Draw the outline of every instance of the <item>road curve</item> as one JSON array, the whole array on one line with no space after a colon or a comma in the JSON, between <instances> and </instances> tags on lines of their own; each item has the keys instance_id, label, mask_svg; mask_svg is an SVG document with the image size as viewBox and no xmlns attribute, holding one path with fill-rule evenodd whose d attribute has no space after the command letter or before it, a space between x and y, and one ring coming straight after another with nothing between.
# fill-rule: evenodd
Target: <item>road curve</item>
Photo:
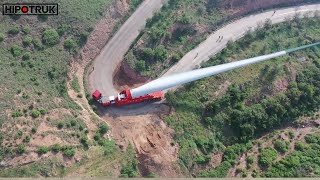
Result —
<instances>
[{"instance_id":1,"label":"road curve","mask_svg":"<svg viewBox=\"0 0 320 180\"><path fill-rule=\"evenodd\" d=\"M197 68L202 63L209 60L213 56L225 48L229 40L235 41L243 37L248 30L254 30L257 26L257 25L262 23L269 19L271 20L273 24L283 22L288 18L292 18L296 13L299 13L301 18L302 16L307 13L312 16L316 11L320 11L320 3L318 4L304 5L291 7L289 8L277 9L274 15L274 10L265 11L265 12L253 15L247 16L231 23L225 26L211 34L207 39L194 49L189 52L176 64L167 71L163 76L165 76L190 70ZM223 40L221 42L217 42L219 36L223 36Z\"/></svg>"},{"instance_id":2,"label":"road curve","mask_svg":"<svg viewBox=\"0 0 320 180\"><path fill-rule=\"evenodd\" d=\"M89 76L89 88L91 92L97 89L101 91L105 95L115 95L118 93L113 85L113 73L117 66L121 61L126 53L129 49L131 44L135 40L139 33L144 27L146 23L147 19L151 18L155 12L159 11L166 0L144 0L140 6L137 9L109 41L96 58L93 64L94 70Z\"/></svg>"},{"instance_id":3,"label":"road curve","mask_svg":"<svg viewBox=\"0 0 320 180\"><path fill-rule=\"evenodd\" d=\"M275 14L273 16L274 10L272 10L257 14L248 16L233 22L212 33L205 41L185 55L181 60L167 71L163 76L165 76L194 69L224 48L229 40L235 41L241 38L250 29L254 29L260 23L262 23L269 18L274 23L279 23L284 21L288 18L293 17L297 12L302 14L309 13L314 14L315 11L320 11L320 3L318 4L304 5L291 7L289 8L277 9ZM160 9L165 0L145 0L136 11L124 24L103 49L98 57L94 60L94 71L89 75L90 90L93 91L98 88L104 95L115 95L118 93L113 84L113 73L118 64L119 64L128 50L131 44L139 34L139 30L141 30L145 24L146 20L156 11ZM219 35L224 37L221 42L217 42Z\"/></svg>"}]
</instances>

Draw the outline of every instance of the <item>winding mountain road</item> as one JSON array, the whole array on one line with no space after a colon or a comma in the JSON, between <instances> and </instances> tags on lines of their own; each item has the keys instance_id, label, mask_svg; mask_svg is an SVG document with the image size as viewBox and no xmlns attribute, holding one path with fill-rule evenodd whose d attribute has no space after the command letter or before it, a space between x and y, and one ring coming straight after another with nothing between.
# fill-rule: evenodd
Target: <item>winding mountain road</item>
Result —
<instances>
[{"instance_id":1,"label":"winding mountain road","mask_svg":"<svg viewBox=\"0 0 320 180\"><path fill-rule=\"evenodd\" d=\"M168 0L144 0L143 2L124 24L120 28L116 33L109 41L96 58L93 64L94 70L89 76L89 88L91 92L97 89L107 96L114 95L118 93L113 84L113 74L115 70L134 41L144 27L146 23L147 19L151 18L155 12L159 11L163 4Z\"/></svg>"},{"instance_id":2,"label":"winding mountain road","mask_svg":"<svg viewBox=\"0 0 320 180\"><path fill-rule=\"evenodd\" d=\"M163 76L165 76L198 68L201 63L206 61L219 52L225 47L229 40L235 41L243 37L248 30L256 28L258 24L264 23L268 18L274 23L284 22L288 18L293 18L297 12L302 16L307 13L312 17L316 11L320 11L320 3L318 4L304 5L287 8L279 9L278 8L274 14L274 10L270 10L262 13L248 16L233 22L212 33L205 41L185 55L181 60L167 71ZM96 89L100 90L105 95L115 95L118 93L113 84L113 75L114 71L123 58L126 53L129 49L131 44L139 34L139 32L144 26L148 18L152 17L153 13L159 10L165 1L163 0L145 0L133 14L123 25L119 30L103 49L98 57L94 60L94 71L89 75L90 89L92 92ZM223 36L223 40L221 42L217 42L219 36Z\"/></svg>"}]
</instances>

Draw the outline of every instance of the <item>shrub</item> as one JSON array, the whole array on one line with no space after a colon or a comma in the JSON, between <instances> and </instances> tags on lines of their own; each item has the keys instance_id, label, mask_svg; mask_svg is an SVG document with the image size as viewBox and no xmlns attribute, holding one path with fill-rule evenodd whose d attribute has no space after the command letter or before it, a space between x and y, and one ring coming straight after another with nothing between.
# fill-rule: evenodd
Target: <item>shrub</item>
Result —
<instances>
[{"instance_id":1,"label":"shrub","mask_svg":"<svg viewBox=\"0 0 320 180\"><path fill-rule=\"evenodd\" d=\"M75 154L75 150L73 148L69 147L67 149L66 147L63 151L63 154L68 157L73 157Z\"/></svg>"},{"instance_id":2,"label":"shrub","mask_svg":"<svg viewBox=\"0 0 320 180\"><path fill-rule=\"evenodd\" d=\"M23 141L26 143L30 142L30 136L26 136Z\"/></svg>"},{"instance_id":3,"label":"shrub","mask_svg":"<svg viewBox=\"0 0 320 180\"><path fill-rule=\"evenodd\" d=\"M40 39L38 38L34 38L33 40L33 44L36 49L42 49L42 44Z\"/></svg>"},{"instance_id":4,"label":"shrub","mask_svg":"<svg viewBox=\"0 0 320 180\"><path fill-rule=\"evenodd\" d=\"M180 53L174 53L172 56L172 60L174 63L179 61L182 57Z\"/></svg>"},{"instance_id":5,"label":"shrub","mask_svg":"<svg viewBox=\"0 0 320 180\"><path fill-rule=\"evenodd\" d=\"M73 39L69 38L65 40L64 44L64 48L70 52L73 52L74 51L76 47L76 43Z\"/></svg>"},{"instance_id":6,"label":"shrub","mask_svg":"<svg viewBox=\"0 0 320 180\"><path fill-rule=\"evenodd\" d=\"M32 117L34 118L38 118L41 114L38 110L33 110L31 114Z\"/></svg>"},{"instance_id":7,"label":"shrub","mask_svg":"<svg viewBox=\"0 0 320 180\"><path fill-rule=\"evenodd\" d=\"M138 60L135 65L135 70L139 72L145 71L146 68L145 61L141 60Z\"/></svg>"},{"instance_id":8,"label":"shrub","mask_svg":"<svg viewBox=\"0 0 320 180\"><path fill-rule=\"evenodd\" d=\"M31 130L32 133L35 134L37 130L34 126Z\"/></svg>"},{"instance_id":9,"label":"shrub","mask_svg":"<svg viewBox=\"0 0 320 180\"><path fill-rule=\"evenodd\" d=\"M75 120L71 120L70 123L70 125L73 127L77 125L75 124L77 124Z\"/></svg>"},{"instance_id":10,"label":"shrub","mask_svg":"<svg viewBox=\"0 0 320 180\"><path fill-rule=\"evenodd\" d=\"M40 154L41 155L42 154L46 154L49 150L49 148L44 146L40 146L37 151L39 155Z\"/></svg>"},{"instance_id":11,"label":"shrub","mask_svg":"<svg viewBox=\"0 0 320 180\"><path fill-rule=\"evenodd\" d=\"M288 150L289 143L286 141L280 140L276 140L274 143L274 147L278 152L283 153L287 152Z\"/></svg>"},{"instance_id":12,"label":"shrub","mask_svg":"<svg viewBox=\"0 0 320 180\"><path fill-rule=\"evenodd\" d=\"M32 37L30 36L26 36L23 40L23 45L28 46L30 45L32 41Z\"/></svg>"},{"instance_id":13,"label":"shrub","mask_svg":"<svg viewBox=\"0 0 320 180\"><path fill-rule=\"evenodd\" d=\"M31 53L29 52L25 52L22 57L23 60L29 60L31 56Z\"/></svg>"},{"instance_id":14,"label":"shrub","mask_svg":"<svg viewBox=\"0 0 320 180\"><path fill-rule=\"evenodd\" d=\"M14 57L20 56L22 52L22 48L17 45L13 45L11 48L11 52Z\"/></svg>"},{"instance_id":15,"label":"shrub","mask_svg":"<svg viewBox=\"0 0 320 180\"><path fill-rule=\"evenodd\" d=\"M61 146L59 144L55 144L51 146L51 150L54 152L59 152L61 150Z\"/></svg>"},{"instance_id":16,"label":"shrub","mask_svg":"<svg viewBox=\"0 0 320 180\"><path fill-rule=\"evenodd\" d=\"M29 26L24 26L22 29L22 31L26 34L27 34L31 31L30 30Z\"/></svg>"},{"instance_id":17,"label":"shrub","mask_svg":"<svg viewBox=\"0 0 320 180\"><path fill-rule=\"evenodd\" d=\"M108 128L107 124L104 123L100 125L99 128L99 133L103 135L104 134L109 130L109 126Z\"/></svg>"},{"instance_id":18,"label":"shrub","mask_svg":"<svg viewBox=\"0 0 320 180\"><path fill-rule=\"evenodd\" d=\"M45 115L47 112L44 108L40 108L38 109L41 115Z\"/></svg>"},{"instance_id":19,"label":"shrub","mask_svg":"<svg viewBox=\"0 0 320 180\"><path fill-rule=\"evenodd\" d=\"M64 123L60 121L59 123L58 121L57 127L58 129L62 129L64 125Z\"/></svg>"},{"instance_id":20,"label":"shrub","mask_svg":"<svg viewBox=\"0 0 320 180\"><path fill-rule=\"evenodd\" d=\"M259 157L258 161L261 166L265 167L269 167L272 163L277 157L277 151L274 149L270 147L263 149L259 156Z\"/></svg>"},{"instance_id":21,"label":"shrub","mask_svg":"<svg viewBox=\"0 0 320 180\"><path fill-rule=\"evenodd\" d=\"M23 114L19 111L21 110L14 110L12 113L12 117L21 117Z\"/></svg>"},{"instance_id":22,"label":"shrub","mask_svg":"<svg viewBox=\"0 0 320 180\"><path fill-rule=\"evenodd\" d=\"M320 140L320 136L313 135L311 134L307 134L305 137L305 141L308 143L318 143Z\"/></svg>"},{"instance_id":23,"label":"shrub","mask_svg":"<svg viewBox=\"0 0 320 180\"><path fill-rule=\"evenodd\" d=\"M247 159L247 164L252 165L254 161L254 157L252 156L248 156Z\"/></svg>"},{"instance_id":24,"label":"shrub","mask_svg":"<svg viewBox=\"0 0 320 180\"><path fill-rule=\"evenodd\" d=\"M19 154L23 154L25 151L25 145L23 144L19 144L16 150L17 153Z\"/></svg>"},{"instance_id":25,"label":"shrub","mask_svg":"<svg viewBox=\"0 0 320 180\"><path fill-rule=\"evenodd\" d=\"M162 45L160 45L154 49L154 58L158 61L163 61L167 59L168 58L168 54L164 46Z\"/></svg>"},{"instance_id":26,"label":"shrub","mask_svg":"<svg viewBox=\"0 0 320 180\"><path fill-rule=\"evenodd\" d=\"M19 33L19 27L17 26L15 26L11 28L8 32L10 34L15 35Z\"/></svg>"},{"instance_id":27,"label":"shrub","mask_svg":"<svg viewBox=\"0 0 320 180\"><path fill-rule=\"evenodd\" d=\"M247 170L246 172L245 169L242 173L242 176L243 178L248 176Z\"/></svg>"},{"instance_id":28,"label":"shrub","mask_svg":"<svg viewBox=\"0 0 320 180\"><path fill-rule=\"evenodd\" d=\"M95 141L99 141L101 139L101 135L98 133L96 133L93 138L94 138Z\"/></svg>"},{"instance_id":29,"label":"shrub","mask_svg":"<svg viewBox=\"0 0 320 180\"><path fill-rule=\"evenodd\" d=\"M0 33L0 42L2 42L3 41L5 37L3 33Z\"/></svg>"},{"instance_id":30,"label":"shrub","mask_svg":"<svg viewBox=\"0 0 320 180\"><path fill-rule=\"evenodd\" d=\"M289 135L290 139L294 139L295 135L293 131L289 131Z\"/></svg>"},{"instance_id":31,"label":"shrub","mask_svg":"<svg viewBox=\"0 0 320 180\"><path fill-rule=\"evenodd\" d=\"M80 131L84 130L85 126L82 124L79 125L79 129Z\"/></svg>"},{"instance_id":32,"label":"shrub","mask_svg":"<svg viewBox=\"0 0 320 180\"><path fill-rule=\"evenodd\" d=\"M59 43L59 37L60 39L59 35L55 29L48 29L44 31L42 36L42 40L45 45L51 46L55 45Z\"/></svg>"},{"instance_id":33,"label":"shrub","mask_svg":"<svg viewBox=\"0 0 320 180\"><path fill-rule=\"evenodd\" d=\"M82 47L87 41L87 39L89 35L89 32L82 32L81 34L80 32L79 45Z\"/></svg>"}]
</instances>

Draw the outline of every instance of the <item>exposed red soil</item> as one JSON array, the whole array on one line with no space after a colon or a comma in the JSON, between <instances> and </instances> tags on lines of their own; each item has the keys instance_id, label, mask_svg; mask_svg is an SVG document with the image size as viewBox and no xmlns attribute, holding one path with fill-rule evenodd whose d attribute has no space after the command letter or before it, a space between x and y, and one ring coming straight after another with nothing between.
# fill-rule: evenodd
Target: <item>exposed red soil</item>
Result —
<instances>
[{"instance_id":1,"label":"exposed red soil","mask_svg":"<svg viewBox=\"0 0 320 180\"><path fill-rule=\"evenodd\" d=\"M137 87L142 85L151 80L149 79L151 78L144 76L143 76L138 73L129 66L127 62L123 61L122 62L115 71L114 76L115 86L118 90L129 89Z\"/></svg>"},{"instance_id":2,"label":"exposed red soil","mask_svg":"<svg viewBox=\"0 0 320 180\"><path fill-rule=\"evenodd\" d=\"M160 118L162 114L168 114L170 108L164 105L162 105L157 108L157 113L138 115L121 116L117 118L106 118L112 129L112 137L117 143L120 148L126 149L130 142L135 148L139 162L138 166L142 176L146 176L152 173L156 174L161 177L184 177L180 173L179 166L176 164L178 151L178 146L173 140L174 131L163 122Z\"/></svg>"}]
</instances>

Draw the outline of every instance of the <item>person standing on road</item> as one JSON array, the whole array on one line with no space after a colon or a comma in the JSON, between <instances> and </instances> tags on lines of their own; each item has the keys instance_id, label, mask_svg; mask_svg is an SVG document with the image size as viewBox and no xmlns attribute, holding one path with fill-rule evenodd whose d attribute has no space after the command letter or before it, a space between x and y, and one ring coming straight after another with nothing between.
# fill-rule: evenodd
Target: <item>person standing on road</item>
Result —
<instances>
[{"instance_id":1,"label":"person standing on road","mask_svg":"<svg viewBox=\"0 0 320 180\"><path fill-rule=\"evenodd\" d=\"M276 12L276 10L274 10L274 12L271 17L273 17Z\"/></svg>"},{"instance_id":2,"label":"person standing on road","mask_svg":"<svg viewBox=\"0 0 320 180\"><path fill-rule=\"evenodd\" d=\"M223 36L222 36L219 42L221 42L223 40Z\"/></svg>"}]
</instances>

